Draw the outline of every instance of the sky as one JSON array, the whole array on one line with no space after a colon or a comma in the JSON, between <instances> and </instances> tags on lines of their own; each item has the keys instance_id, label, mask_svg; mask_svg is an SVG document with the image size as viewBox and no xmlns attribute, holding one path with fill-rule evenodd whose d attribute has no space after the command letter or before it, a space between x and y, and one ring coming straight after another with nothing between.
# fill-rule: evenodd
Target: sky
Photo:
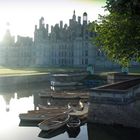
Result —
<instances>
[{"instance_id":1,"label":"sky","mask_svg":"<svg viewBox=\"0 0 140 140\"><path fill-rule=\"evenodd\" d=\"M1 41L4 35L7 28L9 28L11 32L12 35L17 36L17 35L33 37L35 24L36 25L38 25L40 17L44 17L45 21L45 24L49 24L49 26L54 25L60 22L60 20L63 20L63 22L68 24L69 23L69 19L72 18L73 13L74 9L76 13L76 16L82 16L84 12L87 12L88 16L88 20L92 21L97 19L98 18L98 14L104 15L105 14L103 6L105 6L105 0L0 0L0 41Z\"/></svg>"}]
</instances>

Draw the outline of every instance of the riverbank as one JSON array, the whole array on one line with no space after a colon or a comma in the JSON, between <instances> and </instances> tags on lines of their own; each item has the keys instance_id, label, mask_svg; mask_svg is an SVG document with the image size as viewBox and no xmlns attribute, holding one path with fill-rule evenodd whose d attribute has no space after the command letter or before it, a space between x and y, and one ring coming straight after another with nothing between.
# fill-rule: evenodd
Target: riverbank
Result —
<instances>
[{"instance_id":1,"label":"riverbank","mask_svg":"<svg viewBox=\"0 0 140 140\"><path fill-rule=\"evenodd\" d=\"M40 68L10 68L0 67L0 86L4 86L22 84L26 84L36 82L49 82L50 80L50 73L72 73L87 72L85 71L87 70L78 68L60 67L52 67L46 68L48 67ZM95 84L93 85L100 83L100 81L106 81L104 82L105 84L107 80L107 76L109 72L102 72L100 73L95 73L94 75L90 75L90 74L84 79L86 83L84 84L90 85ZM139 68L135 67L137 68L131 68L130 70L131 74L138 74L140 72Z\"/></svg>"},{"instance_id":2,"label":"riverbank","mask_svg":"<svg viewBox=\"0 0 140 140\"><path fill-rule=\"evenodd\" d=\"M0 68L0 86L16 85L21 84L27 84L37 82L50 82L50 73L60 73L71 72L75 72L80 71L79 69L71 68Z\"/></svg>"},{"instance_id":3,"label":"riverbank","mask_svg":"<svg viewBox=\"0 0 140 140\"><path fill-rule=\"evenodd\" d=\"M0 76L4 75L4 76L8 75L6 76L21 75L28 75L42 73L47 73L45 74L50 73L58 73L73 72L80 71L84 71L86 70L78 68L62 67L40 67L42 68L34 67L36 68L32 67L33 68L29 67L21 68L11 67L7 68L9 67L1 67L0 65Z\"/></svg>"},{"instance_id":4,"label":"riverbank","mask_svg":"<svg viewBox=\"0 0 140 140\"><path fill-rule=\"evenodd\" d=\"M38 82L49 82L50 80L50 74L40 73L37 74L30 74L24 75L26 74L22 75L9 75L11 76L4 75L0 76L0 86L7 86L11 85L26 84Z\"/></svg>"}]
</instances>

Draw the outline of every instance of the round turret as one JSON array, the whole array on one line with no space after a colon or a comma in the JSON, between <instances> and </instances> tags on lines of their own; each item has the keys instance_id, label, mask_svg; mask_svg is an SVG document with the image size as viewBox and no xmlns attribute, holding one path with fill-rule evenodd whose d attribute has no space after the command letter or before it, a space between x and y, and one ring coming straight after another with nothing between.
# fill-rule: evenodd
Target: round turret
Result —
<instances>
[{"instance_id":1,"label":"round turret","mask_svg":"<svg viewBox=\"0 0 140 140\"><path fill-rule=\"evenodd\" d=\"M87 13L85 11L83 14L83 24L87 24Z\"/></svg>"},{"instance_id":2,"label":"round turret","mask_svg":"<svg viewBox=\"0 0 140 140\"><path fill-rule=\"evenodd\" d=\"M83 16L87 16L87 13L85 12L84 11Z\"/></svg>"}]
</instances>

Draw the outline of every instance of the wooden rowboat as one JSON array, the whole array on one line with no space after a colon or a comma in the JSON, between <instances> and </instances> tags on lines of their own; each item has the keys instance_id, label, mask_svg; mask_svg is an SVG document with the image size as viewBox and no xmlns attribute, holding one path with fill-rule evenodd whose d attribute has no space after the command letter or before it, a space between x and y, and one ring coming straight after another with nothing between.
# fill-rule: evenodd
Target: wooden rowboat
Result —
<instances>
[{"instance_id":1,"label":"wooden rowboat","mask_svg":"<svg viewBox=\"0 0 140 140\"><path fill-rule=\"evenodd\" d=\"M49 113L39 112L37 113L23 113L19 114L19 117L21 121L42 121L49 118L53 117L61 113Z\"/></svg>"},{"instance_id":2,"label":"wooden rowboat","mask_svg":"<svg viewBox=\"0 0 140 140\"><path fill-rule=\"evenodd\" d=\"M38 125L40 129L45 131L54 130L63 126L67 123L70 117L69 114L65 113L61 114L60 114L52 118L48 119L45 120L38 124Z\"/></svg>"},{"instance_id":3,"label":"wooden rowboat","mask_svg":"<svg viewBox=\"0 0 140 140\"><path fill-rule=\"evenodd\" d=\"M63 113L68 113L72 111L73 110L70 105L70 107L59 107L57 106L49 107L42 105L38 104L39 108L45 110L47 111L45 112L49 112L52 113L50 112L55 113L56 112L60 113L65 112Z\"/></svg>"},{"instance_id":4,"label":"wooden rowboat","mask_svg":"<svg viewBox=\"0 0 140 140\"><path fill-rule=\"evenodd\" d=\"M67 127L70 129L72 129L80 126L81 122L81 121L78 117L74 116L70 116L70 118L68 122L67 123Z\"/></svg>"},{"instance_id":5,"label":"wooden rowboat","mask_svg":"<svg viewBox=\"0 0 140 140\"><path fill-rule=\"evenodd\" d=\"M51 106L47 106L39 104L38 105L39 109L43 109L48 111L51 110L57 110L62 109L66 110L68 108L66 107Z\"/></svg>"},{"instance_id":6,"label":"wooden rowboat","mask_svg":"<svg viewBox=\"0 0 140 140\"><path fill-rule=\"evenodd\" d=\"M81 119L87 118L88 112L88 105L84 105L82 109L81 110L73 109L74 110L70 112L69 115L72 116L76 116Z\"/></svg>"}]
</instances>

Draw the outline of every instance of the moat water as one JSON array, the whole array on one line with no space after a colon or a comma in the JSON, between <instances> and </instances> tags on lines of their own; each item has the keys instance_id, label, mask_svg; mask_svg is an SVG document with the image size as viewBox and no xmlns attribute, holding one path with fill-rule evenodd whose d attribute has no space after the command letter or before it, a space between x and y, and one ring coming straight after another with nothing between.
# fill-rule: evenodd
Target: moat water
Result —
<instances>
[{"instance_id":1,"label":"moat water","mask_svg":"<svg viewBox=\"0 0 140 140\"><path fill-rule=\"evenodd\" d=\"M74 132L70 132L70 133L63 128L54 133L49 136L45 133L42 133L40 129L36 126L32 126L22 125L20 127L20 120L18 116L20 112L21 113L27 112L28 110L32 110L37 107L37 106L41 101L39 97L38 94L43 91L43 92L47 90L47 86L46 83L42 83L38 84L34 84L18 86L4 87L0 87L0 140L41 140L45 139L56 140L140 140L140 129L129 128L125 128L120 126L111 126L96 124L87 123L83 125L79 129ZM64 102L61 102L61 106L63 103L66 104ZM45 99L47 103L49 101ZM44 103L45 101L42 101Z\"/></svg>"}]
</instances>

